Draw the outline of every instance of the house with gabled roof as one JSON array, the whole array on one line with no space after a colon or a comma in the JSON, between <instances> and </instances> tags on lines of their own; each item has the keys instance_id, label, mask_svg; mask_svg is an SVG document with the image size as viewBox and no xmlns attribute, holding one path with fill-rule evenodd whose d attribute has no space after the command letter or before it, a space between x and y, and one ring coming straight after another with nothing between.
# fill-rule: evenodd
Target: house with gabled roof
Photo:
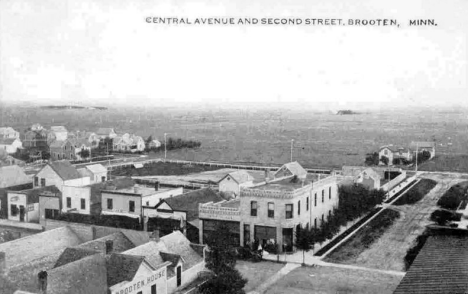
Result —
<instances>
[{"instance_id":1,"label":"house with gabled roof","mask_svg":"<svg viewBox=\"0 0 468 294\"><path fill-rule=\"evenodd\" d=\"M0 127L0 138L9 139L19 139L20 137L20 133L16 131L11 127Z\"/></svg>"},{"instance_id":2,"label":"house with gabled roof","mask_svg":"<svg viewBox=\"0 0 468 294\"><path fill-rule=\"evenodd\" d=\"M0 149L2 149L7 152L5 153L12 154L18 152L16 151L22 148L22 143L19 138L0 138Z\"/></svg>"},{"instance_id":3,"label":"house with gabled roof","mask_svg":"<svg viewBox=\"0 0 468 294\"><path fill-rule=\"evenodd\" d=\"M239 170L230 173L223 177L218 183L219 191L226 194L228 197L237 198L240 194L240 189L243 187L248 187L253 185L254 178L245 170Z\"/></svg>"},{"instance_id":4,"label":"house with gabled roof","mask_svg":"<svg viewBox=\"0 0 468 294\"><path fill-rule=\"evenodd\" d=\"M56 140L50 143L50 156L51 160L76 160L76 154L75 145L72 140L66 139L64 140Z\"/></svg>"},{"instance_id":5,"label":"house with gabled roof","mask_svg":"<svg viewBox=\"0 0 468 294\"><path fill-rule=\"evenodd\" d=\"M392 165L398 160L411 161L413 158L413 152L409 149L408 148L390 145L388 145L380 147L379 152L379 164L382 165L385 163L382 160L383 157L386 157L388 160L388 165Z\"/></svg>"},{"instance_id":6,"label":"house with gabled roof","mask_svg":"<svg viewBox=\"0 0 468 294\"><path fill-rule=\"evenodd\" d=\"M39 171L34 177L34 187L42 187L51 185L55 185L62 193L63 185L74 186L82 186L90 184L90 177L84 177L79 173L75 167L71 165L69 161L56 161L54 162L50 162Z\"/></svg>"},{"instance_id":7,"label":"house with gabled roof","mask_svg":"<svg viewBox=\"0 0 468 294\"><path fill-rule=\"evenodd\" d=\"M307 175L307 171L297 162L296 161L294 162L290 162L285 164L278 169L274 174L274 178L279 178L291 176L296 176L300 179L305 179Z\"/></svg>"},{"instance_id":8,"label":"house with gabled roof","mask_svg":"<svg viewBox=\"0 0 468 294\"><path fill-rule=\"evenodd\" d=\"M78 172L83 176L87 176L91 178L91 183L96 183L103 182L107 181L107 174L108 172L107 168L100 164L90 164L78 169Z\"/></svg>"},{"instance_id":9,"label":"house with gabled roof","mask_svg":"<svg viewBox=\"0 0 468 294\"><path fill-rule=\"evenodd\" d=\"M413 141L410 145L410 148L414 154L416 152L422 153L420 152L426 151L430 153L430 158L428 159L431 159L435 157L435 142L420 142L422 141L417 142Z\"/></svg>"},{"instance_id":10,"label":"house with gabled roof","mask_svg":"<svg viewBox=\"0 0 468 294\"><path fill-rule=\"evenodd\" d=\"M12 165L8 166L1 166L0 169L0 218L8 218L8 209L9 211L7 192L10 191L18 191L33 188L33 179L29 176L24 173L23 169L16 165Z\"/></svg>"},{"instance_id":11,"label":"house with gabled roof","mask_svg":"<svg viewBox=\"0 0 468 294\"><path fill-rule=\"evenodd\" d=\"M49 131L55 135L55 140L64 141L64 140L68 139L68 133L67 129L63 126L52 126Z\"/></svg>"},{"instance_id":12,"label":"house with gabled roof","mask_svg":"<svg viewBox=\"0 0 468 294\"><path fill-rule=\"evenodd\" d=\"M115 138L117 135L113 128L99 128L96 133L99 137L100 139L109 138Z\"/></svg>"}]
</instances>

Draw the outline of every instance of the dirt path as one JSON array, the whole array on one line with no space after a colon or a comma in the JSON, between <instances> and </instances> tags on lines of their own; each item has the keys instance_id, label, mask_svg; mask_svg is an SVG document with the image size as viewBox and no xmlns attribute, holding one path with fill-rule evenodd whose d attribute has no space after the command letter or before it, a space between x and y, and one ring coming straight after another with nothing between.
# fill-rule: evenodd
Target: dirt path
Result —
<instances>
[{"instance_id":1,"label":"dirt path","mask_svg":"<svg viewBox=\"0 0 468 294\"><path fill-rule=\"evenodd\" d=\"M276 273L260 285L253 291L252 291L247 294L260 294L265 293L266 290L273 284L281 278L286 275L293 270L301 266L298 264L288 263Z\"/></svg>"},{"instance_id":2,"label":"dirt path","mask_svg":"<svg viewBox=\"0 0 468 294\"><path fill-rule=\"evenodd\" d=\"M426 225L430 223L429 219L432 212L437 208L436 204L439 198L452 186L464 180L459 177L461 176L453 175L422 174L421 177L435 180L437 184L422 200L415 204L399 206L390 206L389 208L400 212L400 218L368 249L359 255L356 259L348 260L345 264L352 264L360 266L385 270L400 271L404 271L404 258L408 249L411 247L414 241L424 230Z\"/></svg>"}]
</instances>

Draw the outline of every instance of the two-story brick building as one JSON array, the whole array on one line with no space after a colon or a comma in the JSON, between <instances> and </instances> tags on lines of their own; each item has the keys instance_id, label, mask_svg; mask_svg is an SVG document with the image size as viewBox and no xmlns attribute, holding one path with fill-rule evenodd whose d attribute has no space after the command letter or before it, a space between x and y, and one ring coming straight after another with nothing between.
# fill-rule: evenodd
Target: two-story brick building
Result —
<instances>
[{"instance_id":1,"label":"two-story brick building","mask_svg":"<svg viewBox=\"0 0 468 294\"><path fill-rule=\"evenodd\" d=\"M291 250L294 242L294 236L298 226L307 228L313 226L317 227L322 224L338 205L338 189L336 176L327 176L321 179L319 175L309 175L305 173L298 163L286 165L279 169L272 178L251 187L241 188L239 200L225 201L217 203L208 203L199 206L200 230L200 242L203 243L204 238L215 232L217 225L222 222L229 226L233 239L240 246L252 244L256 241L264 245L268 243L274 244L280 250Z\"/></svg>"}]
</instances>

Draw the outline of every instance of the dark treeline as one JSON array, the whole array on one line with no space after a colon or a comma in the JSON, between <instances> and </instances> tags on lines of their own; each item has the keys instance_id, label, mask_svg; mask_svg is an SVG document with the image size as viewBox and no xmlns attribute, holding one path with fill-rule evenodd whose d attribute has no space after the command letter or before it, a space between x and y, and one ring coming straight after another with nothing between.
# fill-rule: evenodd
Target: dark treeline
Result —
<instances>
[{"instance_id":1,"label":"dark treeline","mask_svg":"<svg viewBox=\"0 0 468 294\"><path fill-rule=\"evenodd\" d=\"M339 202L338 206L319 228L311 227L309 230L303 229L301 233L300 239L307 238L312 245L316 243L320 244L334 237L339 231L341 227L346 225L350 221L354 220L368 213L377 205L382 204L386 193L382 190L368 189L362 185L358 184L359 185L343 186L339 187ZM298 249L303 250L303 241L300 241L295 243Z\"/></svg>"}]
</instances>

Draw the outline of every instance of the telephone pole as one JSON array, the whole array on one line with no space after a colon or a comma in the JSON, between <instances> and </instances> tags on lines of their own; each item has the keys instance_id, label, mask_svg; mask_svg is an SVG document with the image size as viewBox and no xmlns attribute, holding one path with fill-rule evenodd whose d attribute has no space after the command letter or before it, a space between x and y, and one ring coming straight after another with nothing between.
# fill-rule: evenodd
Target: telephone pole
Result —
<instances>
[{"instance_id":1,"label":"telephone pole","mask_svg":"<svg viewBox=\"0 0 468 294\"><path fill-rule=\"evenodd\" d=\"M291 142L290 158L290 162L292 162L293 158L293 145L294 139L292 139Z\"/></svg>"}]
</instances>

